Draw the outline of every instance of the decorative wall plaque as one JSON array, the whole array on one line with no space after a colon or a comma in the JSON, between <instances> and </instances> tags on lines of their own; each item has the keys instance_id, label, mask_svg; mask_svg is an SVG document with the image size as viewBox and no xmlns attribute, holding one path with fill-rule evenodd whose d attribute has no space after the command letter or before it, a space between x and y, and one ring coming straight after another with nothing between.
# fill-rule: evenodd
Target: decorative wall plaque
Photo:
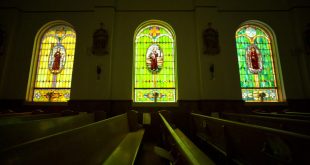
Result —
<instances>
[{"instance_id":1,"label":"decorative wall plaque","mask_svg":"<svg viewBox=\"0 0 310 165\"><path fill-rule=\"evenodd\" d=\"M101 55L108 54L107 46L108 44L108 34L107 30L103 28L103 23L100 23L100 28L95 31L93 35L93 39L92 52L94 55Z\"/></svg>"},{"instance_id":2,"label":"decorative wall plaque","mask_svg":"<svg viewBox=\"0 0 310 165\"><path fill-rule=\"evenodd\" d=\"M210 23L208 23L208 27L205 31L204 29L203 36L204 50L204 54L213 55L219 54L220 52L219 40L219 36L218 31L211 27L212 24Z\"/></svg>"}]
</instances>

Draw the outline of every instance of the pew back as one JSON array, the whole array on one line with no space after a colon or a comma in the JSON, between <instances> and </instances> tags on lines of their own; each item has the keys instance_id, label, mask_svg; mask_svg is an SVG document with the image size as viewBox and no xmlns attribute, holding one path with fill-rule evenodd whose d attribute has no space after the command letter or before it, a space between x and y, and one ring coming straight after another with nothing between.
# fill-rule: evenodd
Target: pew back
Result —
<instances>
[{"instance_id":1,"label":"pew back","mask_svg":"<svg viewBox=\"0 0 310 165\"><path fill-rule=\"evenodd\" d=\"M123 114L104 120L67 131L62 132L45 137L37 139L15 146L4 151L0 155L0 164L72 164L81 164L98 165L102 163L113 151L119 144L126 134L129 132L127 115Z\"/></svg>"},{"instance_id":2,"label":"pew back","mask_svg":"<svg viewBox=\"0 0 310 165\"><path fill-rule=\"evenodd\" d=\"M310 121L303 120L297 119L292 119L279 117L275 117L258 115L248 115L244 114L228 113L223 113L222 112L221 117L225 119L237 121L254 124L269 127L286 130L288 131L305 134L310 135Z\"/></svg>"},{"instance_id":3,"label":"pew back","mask_svg":"<svg viewBox=\"0 0 310 165\"><path fill-rule=\"evenodd\" d=\"M302 114L298 114L294 113L296 114L292 113L294 114L286 113L274 113L258 112L254 112L254 114L265 116L276 117L286 118L290 119L294 119L305 120L310 121L310 116L308 115Z\"/></svg>"},{"instance_id":4,"label":"pew back","mask_svg":"<svg viewBox=\"0 0 310 165\"><path fill-rule=\"evenodd\" d=\"M254 125L226 120L192 113L191 115L194 128L192 128L194 134L204 141L218 147L222 152L226 153L228 158L237 160L243 164L310 164L310 161L308 157L310 154L310 136L291 132Z\"/></svg>"},{"instance_id":5,"label":"pew back","mask_svg":"<svg viewBox=\"0 0 310 165\"><path fill-rule=\"evenodd\" d=\"M57 113L41 114L32 114L31 112L28 112L19 114L4 116L0 117L0 125L12 124L21 123L33 120L37 120L53 118L61 117L61 113Z\"/></svg>"},{"instance_id":6,"label":"pew back","mask_svg":"<svg viewBox=\"0 0 310 165\"><path fill-rule=\"evenodd\" d=\"M66 130L72 129L78 127L94 122L94 114L81 113L78 115L61 117L57 118L44 119L40 120L33 120L25 122L5 125L0 125L0 134L1 132L0 141L0 146L1 150L5 149L11 146L17 145L31 140L49 135Z\"/></svg>"}]
</instances>

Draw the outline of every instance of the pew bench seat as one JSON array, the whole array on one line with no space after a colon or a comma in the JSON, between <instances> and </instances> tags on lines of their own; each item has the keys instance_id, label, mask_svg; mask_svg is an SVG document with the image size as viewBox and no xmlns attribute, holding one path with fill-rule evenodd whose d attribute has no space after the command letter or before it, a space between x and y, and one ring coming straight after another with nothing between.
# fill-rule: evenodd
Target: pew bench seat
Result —
<instances>
[{"instance_id":1,"label":"pew bench seat","mask_svg":"<svg viewBox=\"0 0 310 165\"><path fill-rule=\"evenodd\" d=\"M145 129L141 129L134 132L130 132L125 136L121 142L114 150L110 156L104 161L103 165L111 165L115 164L122 165L133 165L142 141Z\"/></svg>"},{"instance_id":2,"label":"pew bench seat","mask_svg":"<svg viewBox=\"0 0 310 165\"><path fill-rule=\"evenodd\" d=\"M184 134L181 130L177 129L175 129L176 134L178 135L181 140L187 147L191 153L194 158L195 156L195 159L199 162L204 162L205 164L212 165L215 163L199 149L189 138L185 135Z\"/></svg>"},{"instance_id":3,"label":"pew bench seat","mask_svg":"<svg viewBox=\"0 0 310 165\"><path fill-rule=\"evenodd\" d=\"M215 163L192 142L181 130L177 128L173 128L170 124L171 120L170 115L168 111L162 111L158 113L160 117L162 120L164 128L165 128L163 134L163 140L164 140L168 143L170 143L170 150L174 152L174 156L173 154L174 158L173 162L169 162L173 164L178 164L179 161L183 163L184 164L191 164L195 165L202 164L215 165Z\"/></svg>"}]
</instances>

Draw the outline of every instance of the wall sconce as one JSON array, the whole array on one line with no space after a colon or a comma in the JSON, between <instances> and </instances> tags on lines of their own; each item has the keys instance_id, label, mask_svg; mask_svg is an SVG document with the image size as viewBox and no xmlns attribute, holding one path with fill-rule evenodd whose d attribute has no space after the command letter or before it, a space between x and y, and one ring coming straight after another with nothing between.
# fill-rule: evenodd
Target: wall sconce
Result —
<instances>
[{"instance_id":1,"label":"wall sconce","mask_svg":"<svg viewBox=\"0 0 310 165\"><path fill-rule=\"evenodd\" d=\"M102 71L101 66L99 65L97 65L96 70L97 76L97 80L100 80L100 75Z\"/></svg>"},{"instance_id":2,"label":"wall sconce","mask_svg":"<svg viewBox=\"0 0 310 165\"><path fill-rule=\"evenodd\" d=\"M214 64L210 64L209 68L210 74L210 80L215 80L215 68Z\"/></svg>"}]
</instances>

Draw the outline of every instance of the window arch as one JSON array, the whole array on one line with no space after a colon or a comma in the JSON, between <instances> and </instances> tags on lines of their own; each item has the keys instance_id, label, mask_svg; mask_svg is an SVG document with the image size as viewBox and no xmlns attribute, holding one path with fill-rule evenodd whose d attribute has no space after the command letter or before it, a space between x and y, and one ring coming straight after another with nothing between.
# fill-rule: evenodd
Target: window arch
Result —
<instances>
[{"instance_id":1,"label":"window arch","mask_svg":"<svg viewBox=\"0 0 310 165\"><path fill-rule=\"evenodd\" d=\"M62 21L55 21L47 24L42 27L37 34L35 40L30 76L29 80L27 100L34 102L66 102L70 99L71 85L76 40L76 33L70 24Z\"/></svg>"},{"instance_id":2,"label":"window arch","mask_svg":"<svg viewBox=\"0 0 310 165\"><path fill-rule=\"evenodd\" d=\"M177 98L176 77L176 38L173 30L170 25L164 22L156 20L151 20L142 24L137 28L134 39L134 71L133 94L133 98L134 102L176 102Z\"/></svg>"},{"instance_id":3,"label":"window arch","mask_svg":"<svg viewBox=\"0 0 310 165\"><path fill-rule=\"evenodd\" d=\"M276 102L283 101L283 93L281 89L280 75L280 66L276 63L280 60L277 57L277 53L275 41L275 36L267 25L253 21L248 21L241 26L236 32L236 44L238 59L239 68L240 82L242 93L242 99L248 102Z\"/></svg>"}]
</instances>

